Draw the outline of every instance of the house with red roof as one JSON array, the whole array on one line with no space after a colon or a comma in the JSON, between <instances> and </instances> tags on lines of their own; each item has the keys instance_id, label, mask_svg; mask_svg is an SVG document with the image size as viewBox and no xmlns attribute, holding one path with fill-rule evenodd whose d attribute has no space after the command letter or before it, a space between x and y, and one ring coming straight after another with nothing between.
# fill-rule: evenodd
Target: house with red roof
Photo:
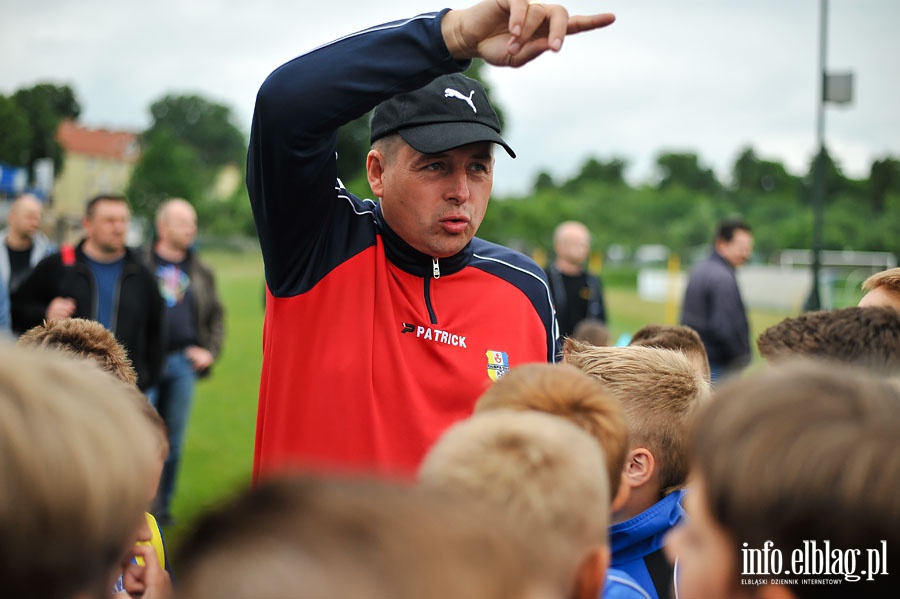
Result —
<instances>
[{"instance_id":1,"label":"house with red roof","mask_svg":"<svg viewBox=\"0 0 900 599\"><path fill-rule=\"evenodd\" d=\"M57 139L65 152L62 169L54 183L52 197L52 207L57 216L67 219L80 219L87 200L100 193L124 193L135 165L140 157L138 135L133 132L86 128L70 120L63 120L58 128Z\"/></svg>"}]
</instances>

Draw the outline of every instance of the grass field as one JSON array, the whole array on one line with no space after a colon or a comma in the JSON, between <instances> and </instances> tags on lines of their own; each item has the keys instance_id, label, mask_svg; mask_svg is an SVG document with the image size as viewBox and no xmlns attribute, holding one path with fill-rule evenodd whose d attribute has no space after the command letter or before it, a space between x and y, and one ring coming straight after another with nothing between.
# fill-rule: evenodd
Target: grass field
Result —
<instances>
[{"instance_id":1,"label":"grass field","mask_svg":"<svg viewBox=\"0 0 900 599\"><path fill-rule=\"evenodd\" d=\"M177 523L166 531L169 546L175 548L195 514L249 483L252 464L258 382L261 362L261 335L263 316L263 269L258 253L205 252L204 257L216 271L219 290L227 311L227 335L224 351L210 378L199 383L184 453L173 510ZM612 287L606 290L606 303L611 316L611 339L615 340L623 333L632 333L645 324L666 322L666 305L640 300L634 289ZM751 338L788 315L782 313L750 311Z\"/></svg>"}]
</instances>

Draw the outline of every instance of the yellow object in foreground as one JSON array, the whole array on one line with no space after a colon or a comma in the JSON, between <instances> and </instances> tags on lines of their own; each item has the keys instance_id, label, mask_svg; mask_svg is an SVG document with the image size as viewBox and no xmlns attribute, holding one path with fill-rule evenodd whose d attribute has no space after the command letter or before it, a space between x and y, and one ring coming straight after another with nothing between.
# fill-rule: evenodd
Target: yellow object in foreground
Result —
<instances>
[{"instance_id":1,"label":"yellow object in foreground","mask_svg":"<svg viewBox=\"0 0 900 599\"><path fill-rule=\"evenodd\" d=\"M161 569L166 569L165 556L165 551L163 543L162 536L159 526L154 516L149 513L145 513L146 520L151 532L151 541L139 541L136 545L152 545L156 552ZM136 555L135 560L139 566L145 566L144 559Z\"/></svg>"}]
</instances>

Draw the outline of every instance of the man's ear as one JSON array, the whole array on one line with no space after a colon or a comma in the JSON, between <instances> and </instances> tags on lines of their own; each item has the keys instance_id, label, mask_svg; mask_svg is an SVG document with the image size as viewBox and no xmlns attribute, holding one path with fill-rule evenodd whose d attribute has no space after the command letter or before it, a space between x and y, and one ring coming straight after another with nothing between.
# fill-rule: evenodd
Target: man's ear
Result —
<instances>
[{"instance_id":1,"label":"man's ear","mask_svg":"<svg viewBox=\"0 0 900 599\"><path fill-rule=\"evenodd\" d=\"M366 164L367 176L368 182L374 196L379 198L383 197L383 178L385 170L385 165L386 161L384 156L379 150L370 150L367 155Z\"/></svg>"},{"instance_id":2,"label":"man's ear","mask_svg":"<svg viewBox=\"0 0 900 599\"><path fill-rule=\"evenodd\" d=\"M575 585L572 595L575 599L596 599L601 596L610 560L610 549L607 545L603 547L595 547L581 563L577 571Z\"/></svg>"},{"instance_id":3,"label":"man's ear","mask_svg":"<svg viewBox=\"0 0 900 599\"><path fill-rule=\"evenodd\" d=\"M638 447L631 450L627 456L625 470L625 478L631 488L640 487L652 479L655 473L655 460L653 454L647 449L642 447Z\"/></svg>"}]
</instances>

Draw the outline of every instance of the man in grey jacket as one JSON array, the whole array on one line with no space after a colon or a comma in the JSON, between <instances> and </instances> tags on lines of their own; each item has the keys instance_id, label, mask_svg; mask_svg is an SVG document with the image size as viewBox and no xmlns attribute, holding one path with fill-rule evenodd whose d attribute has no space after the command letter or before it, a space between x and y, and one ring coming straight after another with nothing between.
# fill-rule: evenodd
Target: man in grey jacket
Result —
<instances>
[{"instance_id":1,"label":"man in grey jacket","mask_svg":"<svg viewBox=\"0 0 900 599\"><path fill-rule=\"evenodd\" d=\"M40 229L44 204L32 194L23 194L11 204L8 215L8 225L0 232L0 274L10 293L14 292L38 263L42 259L54 251L54 246Z\"/></svg>"},{"instance_id":2,"label":"man in grey jacket","mask_svg":"<svg viewBox=\"0 0 900 599\"><path fill-rule=\"evenodd\" d=\"M753 249L753 239L750 226L741 219L732 217L721 221L717 227L713 252L691 269L682 307L681 323L695 329L701 337L707 352L713 382L746 366L751 358L748 320L734 271L749 259Z\"/></svg>"}]
</instances>

